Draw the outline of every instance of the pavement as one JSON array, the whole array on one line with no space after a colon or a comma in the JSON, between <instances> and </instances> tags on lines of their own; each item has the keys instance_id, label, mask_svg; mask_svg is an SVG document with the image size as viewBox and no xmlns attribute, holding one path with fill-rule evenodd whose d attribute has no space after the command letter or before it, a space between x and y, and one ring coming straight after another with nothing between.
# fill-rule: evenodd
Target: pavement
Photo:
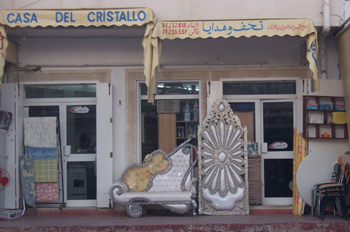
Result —
<instances>
[{"instance_id":1,"label":"pavement","mask_svg":"<svg viewBox=\"0 0 350 232\"><path fill-rule=\"evenodd\" d=\"M0 231L10 232L19 231L32 232L43 231L48 232L55 231L70 232L75 231L79 232L92 231L96 232L101 231L105 232L126 231L145 231L172 232L179 231L183 232L212 231L220 232L233 231L247 232L294 231L312 231L316 232L325 231L337 231L341 232L350 231L350 222L333 215L326 215L324 221L310 215L297 216L290 213L290 210L281 213L281 208L278 214L274 214L278 211L257 211L251 210L251 214L247 215L224 216L202 215L195 216L188 214L183 215L181 214L163 213L166 211L150 211L138 218L133 218L127 215L124 211L102 210L95 209L87 210L70 210L65 208L62 210L38 210L39 214L38 216L33 209L28 209L23 216L15 219L0 221Z\"/></svg>"}]
</instances>

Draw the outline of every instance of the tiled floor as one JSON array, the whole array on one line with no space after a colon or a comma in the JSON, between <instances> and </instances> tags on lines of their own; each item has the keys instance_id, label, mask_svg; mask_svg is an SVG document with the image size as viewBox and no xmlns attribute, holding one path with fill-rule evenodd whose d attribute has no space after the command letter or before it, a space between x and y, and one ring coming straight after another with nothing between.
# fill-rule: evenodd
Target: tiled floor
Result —
<instances>
[{"instance_id":1,"label":"tiled floor","mask_svg":"<svg viewBox=\"0 0 350 232\"><path fill-rule=\"evenodd\" d=\"M330 215L326 215L323 223L320 219L308 215L298 216L289 213L281 214L254 214L238 216L216 216L200 215L196 216L188 215L143 215L139 218L132 218L122 212L103 210L79 210L39 210L40 215L36 215L32 209L28 209L22 217L10 220L0 221L0 231L70 231L162 231L170 232L175 231L246 231L248 232L259 231L263 232L272 231L350 231L350 225L349 221Z\"/></svg>"}]
</instances>

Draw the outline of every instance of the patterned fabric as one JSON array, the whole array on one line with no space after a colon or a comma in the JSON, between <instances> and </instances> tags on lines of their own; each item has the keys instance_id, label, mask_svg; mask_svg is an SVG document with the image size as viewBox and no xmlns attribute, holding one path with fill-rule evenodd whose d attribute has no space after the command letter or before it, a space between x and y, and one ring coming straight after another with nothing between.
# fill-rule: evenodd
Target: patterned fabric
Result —
<instances>
[{"instance_id":1,"label":"patterned fabric","mask_svg":"<svg viewBox=\"0 0 350 232\"><path fill-rule=\"evenodd\" d=\"M36 202L49 201L58 201L59 195L58 183L49 183L43 182L45 183L36 183L35 186L36 198Z\"/></svg>"},{"instance_id":2,"label":"patterned fabric","mask_svg":"<svg viewBox=\"0 0 350 232\"><path fill-rule=\"evenodd\" d=\"M30 206L34 206L35 200L35 189L34 176L33 165L31 157L29 156L26 157L21 155L20 157L19 155L20 163L20 172L22 184L22 192L25 202Z\"/></svg>"},{"instance_id":3,"label":"patterned fabric","mask_svg":"<svg viewBox=\"0 0 350 232\"><path fill-rule=\"evenodd\" d=\"M35 147L39 148L46 147L56 147L57 145L56 133L57 123L57 117L31 117L29 118L24 118L24 141L25 147Z\"/></svg>"},{"instance_id":4,"label":"patterned fabric","mask_svg":"<svg viewBox=\"0 0 350 232\"><path fill-rule=\"evenodd\" d=\"M35 181L36 182L58 182L58 163L57 159L48 159L44 160L40 159L33 160L34 175Z\"/></svg>"},{"instance_id":5,"label":"patterned fabric","mask_svg":"<svg viewBox=\"0 0 350 232\"><path fill-rule=\"evenodd\" d=\"M57 159L57 147L51 148L35 148L25 147L25 155L29 155L31 156L33 160L42 159L42 160L47 159Z\"/></svg>"}]
</instances>

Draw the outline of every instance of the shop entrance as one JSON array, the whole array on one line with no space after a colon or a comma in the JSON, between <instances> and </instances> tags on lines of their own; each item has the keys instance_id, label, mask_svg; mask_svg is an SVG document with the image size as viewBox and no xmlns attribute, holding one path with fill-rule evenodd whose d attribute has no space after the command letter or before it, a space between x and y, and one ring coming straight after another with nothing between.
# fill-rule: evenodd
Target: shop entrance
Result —
<instances>
[{"instance_id":1,"label":"shop entrance","mask_svg":"<svg viewBox=\"0 0 350 232\"><path fill-rule=\"evenodd\" d=\"M63 185L60 177L59 180L59 203L64 201L67 207L108 207L110 204L109 199L108 190L112 182L112 139L112 100L111 84L107 83L93 83L89 84L58 84L36 85L23 85L23 92L20 96L25 96L23 103L23 117L58 117L59 139L61 144L62 156L62 166L60 162L60 169L63 175Z\"/></svg>"},{"instance_id":2,"label":"shop entrance","mask_svg":"<svg viewBox=\"0 0 350 232\"><path fill-rule=\"evenodd\" d=\"M96 106L94 102L77 102L72 99L65 99L71 103L62 103L53 105L47 103L27 106L25 111L28 117L57 117L58 121L60 142L63 146L63 154L62 158L64 184L60 196L61 200L63 196L62 191L64 191L64 201L67 207L74 206L96 206L96 123Z\"/></svg>"},{"instance_id":3,"label":"shop entrance","mask_svg":"<svg viewBox=\"0 0 350 232\"><path fill-rule=\"evenodd\" d=\"M253 154L249 153L249 155L261 154L261 168L262 196L262 203L271 205L282 204L280 205L292 204L293 156L293 139L294 117L294 100L255 100L253 101L231 101L230 105L235 114L240 117L242 125L247 125L249 144L257 144L258 151Z\"/></svg>"},{"instance_id":4,"label":"shop entrance","mask_svg":"<svg viewBox=\"0 0 350 232\"><path fill-rule=\"evenodd\" d=\"M271 205L280 204L292 204L293 188L293 139L294 117L294 100L265 100L261 102L261 114L262 146L261 157L262 155L262 179L264 184L263 187L263 203Z\"/></svg>"},{"instance_id":5,"label":"shop entrance","mask_svg":"<svg viewBox=\"0 0 350 232\"><path fill-rule=\"evenodd\" d=\"M229 102L231 107L234 112L241 120L241 125L247 125L249 145L256 146L256 151L249 151L248 157L252 155L257 155L261 156L261 176L253 179L260 178L262 184L261 191L262 204L269 205L287 205L292 204L293 186L293 130L296 126L296 103L297 105L296 81L290 80L287 81L242 81L213 84L212 86L222 89L222 96Z\"/></svg>"}]
</instances>

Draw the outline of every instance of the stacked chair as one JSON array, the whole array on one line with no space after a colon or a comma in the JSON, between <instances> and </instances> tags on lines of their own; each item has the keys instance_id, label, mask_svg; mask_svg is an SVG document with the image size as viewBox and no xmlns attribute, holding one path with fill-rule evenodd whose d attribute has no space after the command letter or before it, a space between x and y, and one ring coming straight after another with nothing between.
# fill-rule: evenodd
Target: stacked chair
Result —
<instances>
[{"instance_id":1,"label":"stacked chair","mask_svg":"<svg viewBox=\"0 0 350 232\"><path fill-rule=\"evenodd\" d=\"M314 196L313 216L317 215L323 221L327 206L330 202L333 207L334 207L334 211L336 215L340 216L346 220L348 219L348 206L346 203L346 197L349 191L350 173L350 167L349 163L343 164L337 162L334 166L334 171L336 175L336 181L327 183L321 183L314 186Z\"/></svg>"}]
</instances>

